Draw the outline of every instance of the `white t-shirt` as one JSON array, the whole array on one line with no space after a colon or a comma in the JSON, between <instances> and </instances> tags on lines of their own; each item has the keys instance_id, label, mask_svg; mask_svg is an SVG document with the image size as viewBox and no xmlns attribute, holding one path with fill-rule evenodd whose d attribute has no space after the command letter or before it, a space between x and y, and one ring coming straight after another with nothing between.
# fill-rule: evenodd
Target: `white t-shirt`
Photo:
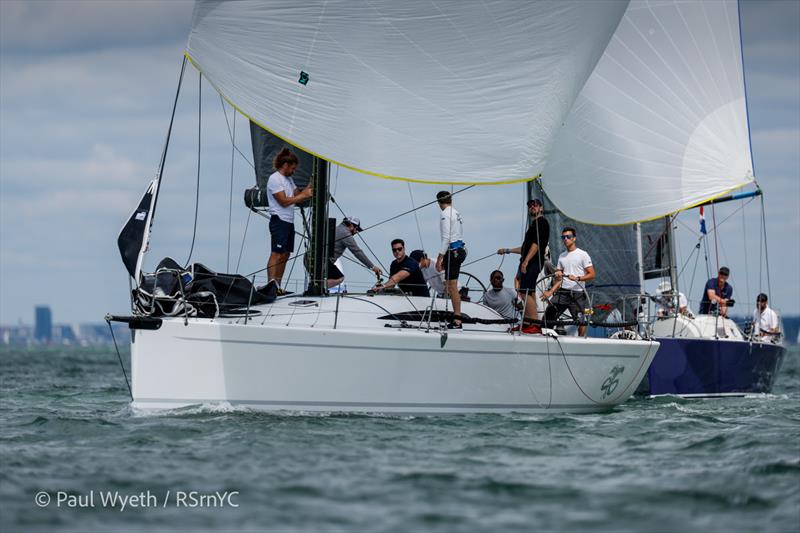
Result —
<instances>
[{"instance_id":1,"label":"white t-shirt","mask_svg":"<svg viewBox=\"0 0 800 533\"><path fill-rule=\"evenodd\" d=\"M661 316L666 316L674 304L674 296L671 294L662 294L660 297L661 301L657 303L657 313ZM678 311L683 308L688 308L688 301L685 295L681 291L678 294L678 304L679 308Z\"/></svg>"},{"instance_id":2,"label":"white t-shirt","mask_svg":"<svg viewBox=\"0 0 800 533\"><path fill-rule=\"evenodd\" d=\"M433 261L431 261L427 267L420 266L424 279L430 286L430 288L440 296L445 295L444 284L444 272L438 272Z\"/></svg>"},{"instance_id":3,"label":"white t-shirt","mask_svg":"<svg viewBox=\"0 0 800 533\"><path fill-rule=\"evenodd\" d=\"M779 327L778 316L771 308L767 307L760 314L758 309L754 310L753 317L753 321L757 329L755 333L759 335L763 332L761 331L768 332Z\"/></svg>"},{"instance_id":4,"label":"white t-shirt","mask_svg":"<svg viewBox=\"0 0 800 533\"><path fill-rule=\"evenodd\" d=\"M448 206L441 211L440 224L440 230L441 244L439 252L442 255L448 252L449 244L463 239L463 234L462 219L460 213L451 206Z\"/></svg>"},{"instance_id":5,"label":"white t-shirt","mask_svg":"<svg viewBox=\"0 0 800 533\"><path fill-rule=\"evenodd\" d=\"M582 276L586 274L585 268L592 266L592 261L588 253L576 247L572 252L563 252L558 259L557 269L563 271L562 288L568 290L573 290L577 291L582 290L585 286L584 282L576 282L568 279L568 275Z\"/></svg>"},{"instance_id":6,"label":"white t-shirt","mask_svg":"<svg viewBox=\"0 0 800 533\"><path fill-rule=\"evenodd\" d=\"M271 215L276 215L282 220L290 223L294 222L295 205L292 204L286 207L281 206L274 196L276 192L283 191L287 197L293 197L296 187L295 183L291 177L287 177L277 171L269 177L267 185L269 211Z\"/></svg>"}]
</instances>

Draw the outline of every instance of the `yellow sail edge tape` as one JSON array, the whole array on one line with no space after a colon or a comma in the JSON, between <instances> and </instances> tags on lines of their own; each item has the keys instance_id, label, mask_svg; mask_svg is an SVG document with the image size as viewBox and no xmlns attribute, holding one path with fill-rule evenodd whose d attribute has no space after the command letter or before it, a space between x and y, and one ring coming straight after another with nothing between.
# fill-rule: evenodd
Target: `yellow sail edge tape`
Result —
<instances>
[{"instance_id":1,"label":"yellow sail edge tape","mask_svg":"<svg viewBox=\"0 0 800 533\"><path fill-rule=\"evenodd\" d=\"M212 82L206 78L206 79L222 97L230 105L239 113L284 142L300 150L339 166L345 168L364 174L384 179L425 184L490 186L495 185L502 185L522 183L535 180L541 177L541 174L531 177L495 182L447 181L433 181L387 175L373 172L340 162L321 155L298 144L280 135L251 117L239 108ZM187 51L184 54L190 63L201 73L204 72Z\"/></svg>"}]
</instances>

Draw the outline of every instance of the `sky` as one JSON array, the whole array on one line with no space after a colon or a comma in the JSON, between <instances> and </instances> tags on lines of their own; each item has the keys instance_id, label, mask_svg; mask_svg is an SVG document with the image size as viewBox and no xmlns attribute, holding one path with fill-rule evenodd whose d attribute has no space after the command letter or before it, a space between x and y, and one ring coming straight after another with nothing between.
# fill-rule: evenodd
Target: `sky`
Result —
<instances>
[{"instance_id":1,"label":"sky","mask_svg":"<svg viewBox=\"0 0 800 533\"><path fill-rule=\"evenodd\" d=\"M191 1L26 1L0 0L0 324L32 323L34 305L50 304L57 324L100 321L106 312L128 312L128 280L117 250L116 237L156 171L163 148L191 18ZM249 216L241 200L243 190L254 184L247 122L222 104L218 95L188 66L181 92L147 266L151 268L165 255L185 263L191 247L197 173L197 108L202 105L200 205L193 259L216 270L248 273L264 268L270 242L265 220ZM755 174L764 193L773 307L787 314L800 314L800 1L796 0L742 1L743 50L751 125ZM523 185L474 189L457 196L456 205L464 216L470 260L484 258L499 247L519 246L524 228ZM756 202L744 207L738 201L715 209L717 221L727 219L718 232L719 261L732 267L731 281L741 301L752 302L757 291L767 289L764 262L759 260L760 211ZM340 206L367 226L432 200L440 186L412 185L332 169L331 189ZM410 248L434 249L438 235L438 208L432 205L363 234L386 268L391 260L389 240L404 237ZM690 263L697 224L696 210L679 216L679 262ZM511 280L517 260L491 256L465 269L486 280L490 271L500 267ZM349 262L344 268L352 284L371 280L369 273ZM229 130L235 134L236 145L247 157L232 153ZM292 278L301 279L300 264L294 267ZM703 280L684 285L698 288ZM705 277L704 265L696 276Z\"/></svg>"}]
</instances>

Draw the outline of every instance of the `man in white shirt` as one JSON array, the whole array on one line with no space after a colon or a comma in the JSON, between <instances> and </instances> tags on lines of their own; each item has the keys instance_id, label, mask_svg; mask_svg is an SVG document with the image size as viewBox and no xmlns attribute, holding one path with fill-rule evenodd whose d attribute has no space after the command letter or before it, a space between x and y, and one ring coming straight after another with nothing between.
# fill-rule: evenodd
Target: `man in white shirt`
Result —
<instances>
[{"instance_id":1,"label":"man in white shirt","mask_svg":"<svg viewBox=\"0 0 800 533\"><path fill-rule=\"evenodd\" d=\"M290 255L294 250L294 216L296 204L301 203L313 195L311 184L302 191L297 188L292 178L298 164L298 157L287 148L283 148L275 157L273 164L276 170L268 179L267 187L270 218L269 226L271 238L271 254L268 261L268 277L270 281L275 279L281 293L280 287L285 267Z\"/></svg>"},{"instance_id":2,"label":"man in white shirt","mask_svg":"<svg viewBox=\"0 0 800 533\"><path fill-rule=\"evenodd\" d=\"M575 228L565 227L561 233L561 239L567 249L559 256L555 277L555 281L551 288L543 293L541 299L547 300L554 296L545 312L545 323L555 321L565 310L569 310L573 320L578 320L589 308L589 302L585 292L585 282L595 280L595 271L589 254L576 246L577 234ZM581 337L586 334L587 325L579 325L578 332Z\"/></svg>"},{"instance_id":3,"label":"man in white shirt","mask_svg":"<svg viewBox=\"0 0 800 533\"><path fill-rule=\"evenodd\" d=\"M436 271L444 272L445 284L445 289L452 301L454 317L448 327L452 329L461 329L461 299L458 289L458 279L461 265L466 257L467 253L463 239L463 228L461 214L452 207L452 197L448 191L440 191L437 195L437 201L441 210L440 225L440 235L441 243L436 264Z\"/></svg>"},{"instance_id":4,"label":"man in white shirt","mask_svg":"<svg viewBox=\"0 0 800 533\"><path fill-rule=\"evenodd\" d=\"M674 310L677 302L678 314L694 317L688 307L688 301L686 297L682 292L678 292L676 302L674 293L670 281L665 280L661 282L656 290L657 295L654 299L657 305L656 312L657 316L663 317L675 315Z\"/></svg>"},{"instance_id":5,"label":"man in white shirt","mask_svg":"<svg viewBox=\"0 0 800 533\"><path fill-rule=\"evenodd\" d=\"M754 337L776 337L780 333L778 316L772 309L768 307L768 298L766 294L760 293L757 297L756 308L753 313Z\"/></svg>"}]
</instances>

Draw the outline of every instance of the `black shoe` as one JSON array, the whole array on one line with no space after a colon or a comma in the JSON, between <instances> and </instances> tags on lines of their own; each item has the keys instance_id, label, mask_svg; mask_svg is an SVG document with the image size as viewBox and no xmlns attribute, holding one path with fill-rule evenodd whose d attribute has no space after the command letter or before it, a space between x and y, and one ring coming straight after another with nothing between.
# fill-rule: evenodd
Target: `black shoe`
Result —
<instances>
[{"instance_id":1,"label":"black shoe","mask_svg":"<svg viewBox=\"0 0 800 533\"><path fill-rule=\"evenodd\" d=\"M462 329L462 324L460 323L451 322L447 324L447 329Z\"/></svg>"}]
</instances>

